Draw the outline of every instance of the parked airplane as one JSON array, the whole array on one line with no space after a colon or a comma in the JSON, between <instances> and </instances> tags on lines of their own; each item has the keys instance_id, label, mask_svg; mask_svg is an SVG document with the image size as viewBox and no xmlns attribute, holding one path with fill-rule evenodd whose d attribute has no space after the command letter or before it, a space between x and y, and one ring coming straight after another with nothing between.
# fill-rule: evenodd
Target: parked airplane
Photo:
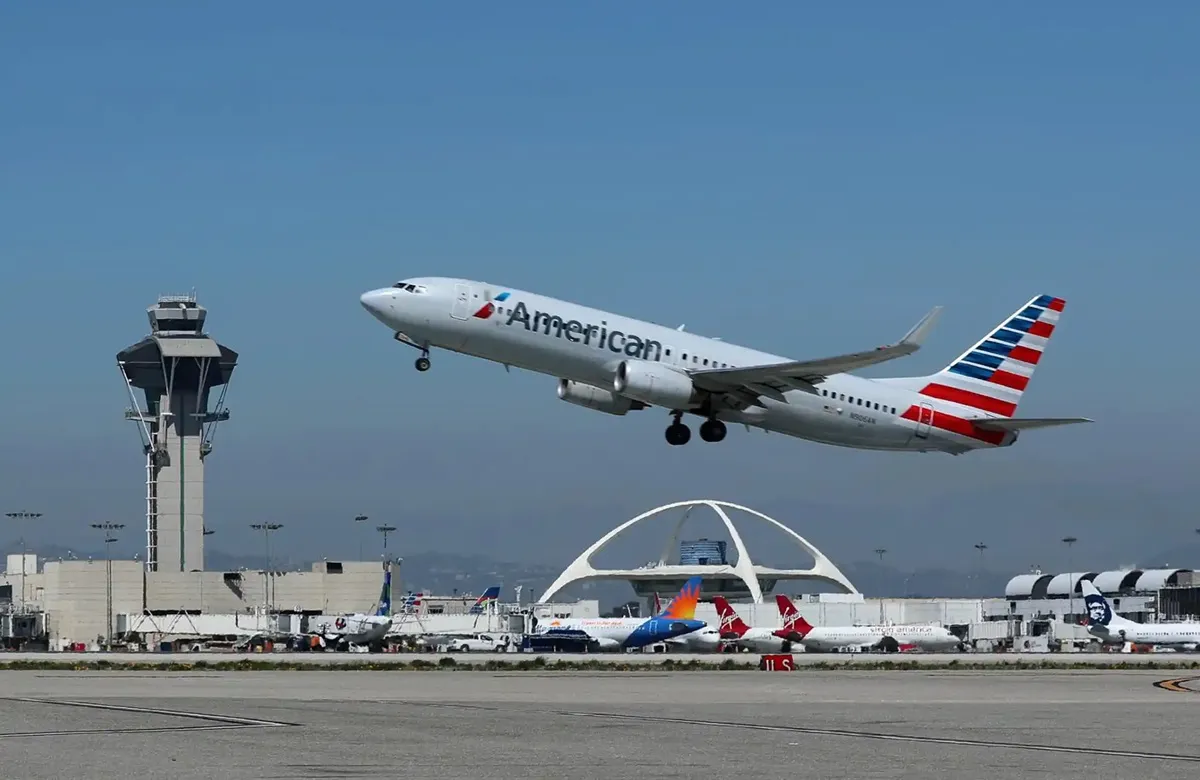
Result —
<instances>
[{"instance_id":1,"label":"parked airplane","mask_svg":"<svg viewBox=\"0 0 1200 780\"><path fill-rule=\"evenodd\" d=\"M1200 641L1200 623L1177 623L1145 624L1132 621L1117 615L1112 609L1108 601L1089 579L1080 579L1080 585L1088 613L1087 624L1088 632L1107 644L1123 644L1127 642L1176 647L1183 649L1195 649Z\"/></svg>"},{"instance_id":2,"label":"parked airplane","mask_svg":"<svg viewBox=\"0 0 1200 780\"><path fill-rule=\"evenodd\" d=\"M477 615L484 614L490 605L498 603L500 592L500 585L494 585L488 587L478 598L468 611L468 614Z\"/></svg>"},{"instance_id":3,"label":"parked airplane","mask_svg":"<svg viewBox=\"0 0 1200 780\"><path fill-rule=\"evenodd\" d=\"M782 594L776 594L776 601L785 623L793 628L795 637L807 650L832 651L854 647L883 650L889 652L908 649L936 650L946 650L959 647L964 641L944 627L935 625L866 625L813 627L798 613L790 599Z\"/></svg>"},{"instance_id":4,"label":"parked airplane","mask_svg":"<svg viewBox=\"0 0 1200 780\"><path fill-rule=\"evenodd\" d=\"M384 575L384 581L377 610L374 614L357 613L338 615L331 619L327 617L316 625L314 634L322 640L323 646L338 650L348 650L352 646L374 647L383 640L392 626L393 620L391 616L391 572L389 568Z\"/></svg>"},{"instance_id":5,"label":"parked airplane","mask_svg":"<svg viewBox=\"0 0 1200 780\"><path fill-rule=\"evenodd\" d=\"M678 650L685 652L701 653L714 652L720 649L722 640L719 629L706 625L705 627L695 631L665 640L666 644ZM656 614L663 610L659 595L654 593L654 610Z\"/></svg>"},{"instance_id":6,"label":"parked airplane","mask_svg":"<svg viewBox=\"0 0 1200 780\"><path fill-rule=\"evenodd\" d=\"M723 596L716 596L713 600L721 620L720 635L728 642L751 651L761 653L791 653L793 642L799 639L794 623L799 616L793 608L791 616L785 618L781 628L751 627L746 624Z\"/></svg>"},{"instance_id":7,"label":"parked airplane","mask_svg":"<svg viewBox=\"0 0 1200 780\"><path fill-rule=\"evenodd\" d=\"M941 309L936 307L896 344L827 358L796 361L675 329L487 282L441 277L412 278L361 295L362 306L395 333L393 338L421 350L416 369L428 371L430 348L437 347L559 378L558 397L564 401L617 416L653 405L668 410L673 420L665 432L670 445L688 444L692 432L682 421L684 413L701 416L700 439L713 443L726 437L726 423L735 423L827 444L861 449L961 453L976 449L1012 446L1022 430L1083 422L1087 418L1015 418L1014 413L1064 309L1065 300L1044 294L1033 298L942 370L929 376L868 379L846 373L917 352Z\"/></svg>"},{"instance_id":8,"label":"parked airplane","mask_svg":"<svg viewBox=\"0 0 1200 780\"><path fill-rule=\"evenodd\" d=\"M583 632L596 642L602 650L634 649L654 644L705 628L706 622L694 619L695 610L701 588L701 578L697 575L686 582L678 595L665 610L648 619L638 618L597 618L555 619L538 625L537 632L545 634L553 633L564 634Z\"/></svg>"}]
</instances>

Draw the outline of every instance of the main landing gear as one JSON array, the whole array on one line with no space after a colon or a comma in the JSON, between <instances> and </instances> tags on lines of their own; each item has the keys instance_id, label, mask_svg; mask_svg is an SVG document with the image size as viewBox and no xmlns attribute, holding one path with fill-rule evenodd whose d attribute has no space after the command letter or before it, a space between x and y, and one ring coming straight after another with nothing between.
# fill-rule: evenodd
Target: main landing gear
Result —
<instances>
[{"instance_id":1,"label":"main landing gear","mask_svg":"<svg viewBox=\"0 0 1200 780\"><path fill-rule=\"evenodd\" d=\"M671 412L675 421L666 429L665 436L668 443L673 446L679 446L689 443L691 436L690 428L682 422L682 412ZM718 419L710 418L701 424L699 431L701 440L708 442L721 442L725 437L727 432L726 425Z\"/></svg>"}]
</instances>

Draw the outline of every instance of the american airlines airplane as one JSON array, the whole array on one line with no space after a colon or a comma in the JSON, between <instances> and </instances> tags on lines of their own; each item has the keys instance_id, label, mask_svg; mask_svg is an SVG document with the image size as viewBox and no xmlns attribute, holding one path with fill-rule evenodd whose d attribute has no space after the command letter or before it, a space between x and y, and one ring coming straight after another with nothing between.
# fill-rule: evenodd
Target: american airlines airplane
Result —
<instances>
[{"instance_id":1,"label":"american airlines airplane","mask_svg":"<svg viewBox=\"0 0 1200 780\"><path fill-rule=\"evenodd\" d=\"M1200 623L1178 623L1144 624L1131 621L1114 613L1108 601L1090 580L1082 579L1080 584L1088 613L1087 626L1089 633L1107 644L1122 644L1126 642L1173 647L1194 651L1200 641Z\"/></svg>"},{"instance_id":2,"label":"american airlines airplane","mask_svg":"<svg viewBox=\"0 0 1200 780\"><path fill-rule=\"evenodd\" d=\"M945 627L934 625L865 625L813 627L799 614L791 600L782 594L776 594L776 601L786 625L792 627L795 637L807 650L822 651L832 651L855 647L893 651L911 648L934 651L959 648L964 642Z\"/></svg>"},{"instance_id":3,"label":"american airlines airplane","mask_svg":"<svg viewBox=\"0 0 1200 780\"><path fill-rule=\"evenodd\" d=\"M567 402L617 416L654 406L666 409L674 420L665 430L669 445L686 445L692 436L683 414L703 417L699 437L708 443L724 440L728 422L842 447L877 450L960 453L1013 445L1022 430L1085 422L1087 418L1015 418L1014 413L1064 309L1063 298L1037 295L938 373L927 376L869 379L847 373L917 352L941 309L936 307L897 343L870 350L818 359L793 360L671 328L500 285L458 278L420 277L362 294L361 305L394 333L394 339L418 348L417 371L430 369L429 352L435 347L559 378L558 397Z\"/></svg>"}]
</instances>

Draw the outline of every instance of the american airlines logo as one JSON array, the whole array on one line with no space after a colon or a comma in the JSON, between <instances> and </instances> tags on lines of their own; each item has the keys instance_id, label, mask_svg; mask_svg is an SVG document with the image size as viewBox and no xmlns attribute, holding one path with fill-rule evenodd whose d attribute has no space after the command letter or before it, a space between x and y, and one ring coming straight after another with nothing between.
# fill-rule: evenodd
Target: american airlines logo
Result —
<instances>
[{"instance_id":1,"label":"american airlines logo","mask_svg":"<svg viewBox=\"0 0 1200 780\"><path fill-rule=\"evenodd\" d=\"M534 332L603 350L608 350L619 355L645 360L660 361L662 352L661 342L616 330L609 330L606 322L602 320L600 324L584 323L574 319L566 320L556 314L536 310L531 314L524 302L518 302L510 311L505 325L521 324L527 331Z\"/></svg>"}]
</instances>

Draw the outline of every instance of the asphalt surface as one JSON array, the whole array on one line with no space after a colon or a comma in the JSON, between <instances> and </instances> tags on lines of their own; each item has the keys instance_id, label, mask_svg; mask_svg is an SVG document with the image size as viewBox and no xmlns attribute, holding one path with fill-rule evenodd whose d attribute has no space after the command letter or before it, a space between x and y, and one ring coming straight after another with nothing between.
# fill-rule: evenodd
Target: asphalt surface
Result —
<instances>
[{"instance_id":1,"label":"asphalt surface","mask_svg":"<svg viewBox=\"0 0 1200 780\"><path fill-rule=\"evenodd\" d=\"M550 663L555 661L639 664L660 664L667 659L679 662L695 661L717 665L731 658L738 663L757 663L759 655L751 653L732 654L700 653L601 653L597 654L469 653L440 654L436 653L305 653L283 652L264 654L211 653L7 653L0 653L0 664L26 661L70 664L78 662L93 663L102 660L117 664L165 664L230 663L242 660L323 666L342 666L366 663L376 664L409 663L417 659L435 663L450 654L458 663L517 662L541 658ZM1100 666L1124 664L1200 663L1200 653L968 653L800 653L793 655L796 666L819 664L876 664L884 661L940 665L956 660L964 664L1048 664L1069 665L1084 664Z\"/></svg>"},{"instance_id":2,"label":"asphalt surface","mask_svg":"<svg viewBox=\"0 0 1200 780\"><path fill-rule=\"evenodd\" d=\"M6 776L26 780L85 778L261 779L334 777L469 780L648 777L841 778L1179 778L1200 772L1200 692L1200 673L1133 670L926 672L921 671L792 673L744 672L559 672L395 673L283 672L177 673L127 670L106 672L12 671L0 673L0 746ZM1156 682L1184 676L1196 681L1155 686Z\"/></svg>"}]
</instances>

